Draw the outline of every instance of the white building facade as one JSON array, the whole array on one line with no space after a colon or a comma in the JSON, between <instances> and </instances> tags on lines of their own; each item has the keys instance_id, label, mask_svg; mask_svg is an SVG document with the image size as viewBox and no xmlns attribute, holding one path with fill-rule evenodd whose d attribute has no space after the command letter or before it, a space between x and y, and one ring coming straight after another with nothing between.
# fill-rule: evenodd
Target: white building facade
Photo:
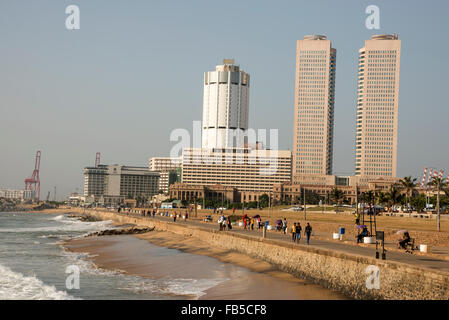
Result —
<instances>
[{"instance_id":1,"label":"white building facade","mask_svg":"<svg viewBox=\"0 0 449 320\"><path fill-rule=\"evenodd\" d=\"M248 128L249 96L250 76L238 67L233 60L224 60L224 64L216 66L216 71L205 72L204 77L203 114L202 148L222 148L239 147L243 146L244 141L244 137Z\"/></svg>"},{"instance_id":2,"label":"white building facade","mask_svg":"<svg viewBox=\"0 0 449 320\"><path fill-rule=\"evenodd\" d=\"M159 189L168 194L170 182L170 172L175 171L181 168L182 161L182 157L151 157L149 163L149 167L150 171L160 172Z\"/></svg>"}]
</instances>

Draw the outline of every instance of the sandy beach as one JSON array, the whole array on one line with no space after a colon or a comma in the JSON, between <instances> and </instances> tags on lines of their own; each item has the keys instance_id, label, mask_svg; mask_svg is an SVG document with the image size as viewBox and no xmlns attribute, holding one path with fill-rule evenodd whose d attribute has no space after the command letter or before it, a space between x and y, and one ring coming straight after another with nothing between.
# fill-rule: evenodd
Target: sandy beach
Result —
<instances>
[{"instance_id":1,"label":"sandy beach","mask_svg":"<svg viewBox=\"0 0 449 320\"><path fill-rule=\"evenodd\" d=\"M90 237L69 241L63 244L65 248L73 252L87 253L92 257L94 264L103 269L119 271L126 274L156 279L170 277L174 278L213 279L218 277L227 281L221 281L207 290L199 299L278 299L285 300L330 299L348 299L340 294L282 272L266 262L238 253L211 246L197 238L183 236L169 232L153 231L145 234L96 237ZM167 248L176 249L162 255L158 254L157 248ZM196 297L186 296L182 298L192 299Z\"/></svg>"}]
</instances>

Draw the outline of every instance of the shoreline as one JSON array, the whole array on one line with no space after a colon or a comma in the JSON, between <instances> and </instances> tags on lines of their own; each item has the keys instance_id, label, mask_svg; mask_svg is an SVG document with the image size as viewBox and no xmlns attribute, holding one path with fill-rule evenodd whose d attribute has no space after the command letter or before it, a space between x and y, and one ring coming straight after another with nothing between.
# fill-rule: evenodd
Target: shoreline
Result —
<instances>
[{"instance_id":1,"label":"shoreline","mask_svg":"<svg viewBox=\"0 0 449 320\"><path fill-rule=\"evenodd\" d=\"M131 257L124 253L121 242L130 244L129 236L151 245L165 248L174 249L186 254L192 255L192 261L201 260L205 257L216 260L232 268L243 268L244 279L232 275L229 280L223 282L206 290L204 295L198 298L202 300L215 299L277 299L292 300L299 299L306 300L310 299L319 300L335 299L344 300L349 298L336 291L325 288L282 271L269 263L238 252L211 246L205 242L193 237L188 237L167 231L152 231L144 234L96 237L87 237L80 239L74 239L63 242L62 247L66 250L79 253L87 253L94 264L100 268L115 271L123 272L124 274L143 277L160 277L160 271L155 270L148 266L148 260L142 259L135 256ZM138 251L141 256L145 256L145 246L140 243ZM266 292L268 283L273 292ZM195 297L186 295L189 300Z\"/></svg>"}]
</instances>

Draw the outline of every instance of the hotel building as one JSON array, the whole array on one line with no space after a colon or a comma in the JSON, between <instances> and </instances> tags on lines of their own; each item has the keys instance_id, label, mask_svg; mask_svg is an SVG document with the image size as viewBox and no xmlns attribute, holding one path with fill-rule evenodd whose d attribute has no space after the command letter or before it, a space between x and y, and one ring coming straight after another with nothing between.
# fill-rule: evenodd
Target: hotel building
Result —
<instances>
[{"instance_id":1,"label":"hotel building","mask_svg":"<svg viewBox=\"0 0 449 320\"><path fill-rule=\"evenodd\" d=\"M396 35L376 35L365 41L365 46L359 50L359 64L358 75L355 154L355 175L363 177L396 177L397 171L397 139L398 117L399 80L400 68L401 42Z\"/></svg>"},{"instance_id":2,"label":"hotel building","mask_svg":"<svg viewBox=\"0 0 449 320\"><path fill-rule=\"evenodd\" d=\"M332 174L333 150L334 107L336 61L336 49L332 48L331 41L322 35L308 35L302 40L297 40L294 106L293 168L293 179L297 182L308 180L312 177L330 175Z\"/></svg>"},{"instance_id":3,"label":"hotel building","mask_svg":"<svg viewBox=\"0 0 449 320\"><path fill-rule=\"evenodd\" d=\"M260 195L272 192L273 185L291 181L291 152L287 150L275 150L244 148L216 148L212 149L194 148L184 148L182 155L182 183L176 183L170 186L170 197L182 200L191 200L204 198L216 200L224 200L232 202L240 202L257 201Z\"/></svg>"},{"instance_id":4,"label":"hotel building","mask_svg":"<svg viewBox=\"0 0 449 320\"><path fill-rule=\"evenodd\" d=\"M228 60L224 59L223 64L216 66L216 71L205 72L204 77L203 116L202 148L218 148L243 147L245 133L248 128L249 94L250 78L248 74L241 70L239 66L234 65L234 59Z\"/></svg>"},{"instance_id":5,"label":"hotel building","mask_svg":"<svg viewBox=\"0 0 449 320\"><path fill-rule=\"evenodd\" d=\"M88 167L84 168L84 175L85 179L84 188L84 197L94 197L95 201L102 203L109 203L113 204L122 203L127 197L135 198L140 197L147 198L157 194L159 187L159 173L150 171L147 167L137 167L114 165L100 165L97 167Z\"/></svg>"}]
</instances>

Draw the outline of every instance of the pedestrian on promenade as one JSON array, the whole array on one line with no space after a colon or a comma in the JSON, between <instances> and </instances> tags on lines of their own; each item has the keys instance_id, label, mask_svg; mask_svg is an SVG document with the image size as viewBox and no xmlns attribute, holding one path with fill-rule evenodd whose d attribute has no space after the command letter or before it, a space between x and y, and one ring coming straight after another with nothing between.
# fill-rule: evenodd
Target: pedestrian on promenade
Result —
<instances>
[{"instance_id":1,"label":"pedestrian on promenade","mask_svg":"<svg viewBox=\"0 0 449 320\"><path fill-rule=\"evenodd\" d=\"M296 229L297 223L295 222L292 226L291 232L292 234L292 241L295 242L296 242Z\"/></svg>"},{"instance_id":2,"label":"pedestrian on promenade","mask_svg":"<svg viewBox=\"0 0 449 320\"><path fill-rule=\"evenodd\" d=\"M218 220L219 227L219 231L222 231L223 230L224 222L224 217L225 216L221 215Z\"/></svg>"},{"instance_id":3,"label":"pedestrian on promenade","mask_svg":"<svg viewBox=\"0 0 449 320\"><path fill-rule=\"evenodd\" d=\"M231 230L232 228L230 215L227 219L227 226L228 230Z\"/></svg>"},{"instance_id":4,"label":"pedestrian on promenade","mask_svg":"<svg viewBox=\"0 0 449 320\"><path fill-rule=\"evenodd\" d=\"M309 246L310 237L312 232L312 228L308 222L306 227L305 230L305 231L307 239L307 243Z\"/></svg>"},{"instance_id":5,"label":"pedestrian on promenade","mask_svg":"<svg viewBox=\"0 0 449 320\"><path fill-rule=\"evenodd\" d=\"M355 214L355 224L358 225L360 224L360 215L357 211Z\"/></svg>"},{"instance_id":6,"label":"pedestrian on promenade","mask_svg":"<svg viewBox=\"0 0 449 320\"><path fill-rule=\"evenodd\" d=\"M245 231L247 226L247 221L246 216L243 220L244 226Z\"/></svg>"},{"instance_id":7,"label":"pedestrian on promenade","mask_svg":"<svg viewBox=\"0 0 449 320\"><path fill-rule=\"evenodd\" d=\"M176 222L177 214L178 213L174 212L174 217L173 218L174 222Z\"/></svg>"},{"instance_id":8,"label":"pedestrian on promenade","mask_svg":"<svg viewBox=\"0 0 449 320\"><path fill-rule=\"evenodd\" d=\"M251 220L251 230L254 230L254 226L255 220L254 218L251 218L250 222Z\"/></svg>"},{"instance_id":9,"label":"pedestrian on promenade","mask_svg":"<svg viewBox=\"0 0 449 320\"><path fill-rule=\"evenodd\" d=\"M188 218L188 211L186 211L185 214L185 220L189 219Z\"/></svg>"},{"instance_id":10,"label":"pedestrian on promenade","mask_svg":"<svg viewBox=\"0 0 449 320\"><path fill-rule=\"evenodd\" d=\"M284 218L283 223L283 231L285 235L287 232L287 222L286 218Z\"/></svg>"},{"instance_id":11,"label":"pedestrian on promenade","mask_svg":"<svg viewBox=\"0 0 449 320\"><path fill-rule=\"evenodd\" d=\"M296 241L298 244L301 238L301 234L302 228L300 224L301 223L297 223L295 233L296 231Z\"/></svg>"},{"instance_id":12,"label":"pedestrian on promenade","mask_svg":"<svg viewBox=\"0 0 449 320\"><path fill-rule=\"evenodd\" d=\"M262 227L260 215L257 219L258 225L258 229L260 229Z\"/></svg>"}]
</instances>

